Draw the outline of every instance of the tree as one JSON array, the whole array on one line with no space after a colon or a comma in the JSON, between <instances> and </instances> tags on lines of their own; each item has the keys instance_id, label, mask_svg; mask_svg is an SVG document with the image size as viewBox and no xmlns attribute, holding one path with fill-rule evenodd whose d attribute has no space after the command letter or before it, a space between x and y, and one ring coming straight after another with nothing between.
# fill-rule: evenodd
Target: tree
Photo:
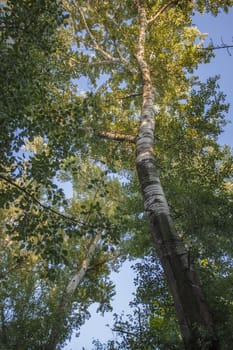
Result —
<instances>
[{"instance_id":1,"label":"tree","mask_svg":"<svg viewBox=\"0 0 233 350\"><path fill-rule=\"evenodd\" d=\"M154 153L154 132L157 115L163 110L172 115L171 105L179 104L179 100L188 98L188 90L189 82L184 72L184 68L191 72L196 65L203 60L208 60L207 54L200 49L202 44L195 44L195 40L202 35L197 30L191 27L191 15L194 9L205 11L203 2L187 2L184 6L175 1L161 2L154 2L134 1L127 5L120 2L115 5L106 2L84 3L75 2L64 2L67 9L71 14L75 32L80 34L76 37L75 59L73 61L77 70L88 76L94 82L101 74L106 73L106 83L97 93L102 99L107 98L112 102L112 111L118 114L122 112L122 99L120 106L112 101L113 97L126 94L142 94L139 104L135 103L134 109L128 112L132 120L131 127L136 128L134 121L140 104L141 107L138 135L136 141L136 164L138 177L142 192L145 212L148 216L153 242L167 278L169 288L172 293L185 347L189 349L207 348L212 349L218 348L217 341L214 335L213 322L192 262L183 242L175 230L171 218L169 208L159 178ZM115 136L106 133L106 138L112 139L117 138L120 133L122 119L113 115L108 127L117 132ZM230 1L223 6L217 1L209 1L206 9L215 13L222 7L227 11ZM99 125L107 126L107 122L98 118ZM89 111L89 115L97 115L99 111Z\"/></svg>"},{"instance_id":2,"label":"tree","mask_svg":"<svg viewBox=\"0 0 233 350\"><path fill-rule=\"evenodd\" d=\"M171 296L168 291L161 266L153 251L150 252L152 253L134 265L134 269L137 273L135 281L137 288L134 300L131 302L132 314L128 315L114 315L114 324L112 330L116 336L106 344L102 344L98 341L94 341L95 349L148 349L181 349L182 345L180 336L179 329L174 310L171 306L173 304Z\"/></svg>"},{"instance_id":3,"label":"tree","mask_svg":"<svg viewBox=\"0 0 233 350\"><path fill-rule=\"evenodd\" d=\"M105 229L118 222L117 237L121 236L121 246L125 249L145 251L147 247L144 240L145 226L142 205L138 203L138 184L141 186L145 213L148 218L152 239L165 273L169 289L172 294L184 344L187 349L218 349L212 318L197 277L190 251L185 245L199 239L196 229L187 234L194 222L188 212L195 202L195 215L201 215L197 208L202 199L217 200L220 205L223 198L215 188L223 188L230 180L230 170L231 155L217 146L216 139L224 122L224 113L227 109L223 96L216 91L216 80L211 80L197 92L199 82L186 73L192 73L199 63L210 61L211 50L203 50L202 43L203 36L192 24L191 16L196 9L201 12L209 11L215 15L223 8L226 12L233 1L189 1L184 4L178 1L119 1L115 3L104 1L64 1L56 3L7 2L0 24L4 28L0 51L4 53L4 67L8 67L8 62L16 62L9 78L11 91L15 92L16 101L12 104L8 103L10 96L6 86L3 82L4 102L1 110L7 116L3 131L4 163L1 170L1 179L9 185L2 203L17 201L20 208L24 207L24 214L9 222L8 232L22 240L26 247L40 254L47 262L64 263L67 249L63 249L64 231L73 238L72 233L88 235L91 227L85 223L86 218L94 219L96 229L104 221ZM84 198L88 205L87 209L77 206L82 219L81 224L84 229L80 230L80 219L64 215L69 209L62 194L54 183L54 178L60 174L63 167L72 168L73 158L81 159L80 165L86 157L89 164L99 166L111 176L115 173L123 179L124 198L113 216L104 209L109 205L105 191L102 200L89 202L86 190L80 189L79 202ZM75 85L83 75L87 77L90 87L89 91L82 95ZM29 32L23 25L25 16L31 13L35 17L35 30ZM26 155L27 161L20 159L22 148L30 142L33 146ZM172 210L171 215L159 178L159 168ZM196 180L203 179L203 173L215 181L212 187L201 181L201 187ZM218 248L216 254L222 257L232 253L225 244L224 251ZM231 200L228 196L228 205L224 207L228 222L230 218ZM24 78L25 62L28 62L29 70ZM117 186L111 186L111 195L116 190ZM37 237L42 238L38 251ZM38 203L43 197L47 204ZM23 235L27 226L29 236ZM176 231L170 215L175 219ZM132 240L138 244L132 249ZM137 168L137 178L134 171L135 163ZM218 171L211 175L217 165ZM4 68L1 74L4 83ZM35 206L40 208L39 213L35 210ZM196 261L198 256L193 248ZM33 214L29 216L25 214L29 211ZM111 231L110 238L115 239ZM158 139L155 145L154 136Z\"/></svg>"},{"instance_id":4,"label":"tree","mask_svg":"<svg viewBox=\"0 0 233 350\"><path fill-rule=\"evenodd\" d=\"M63 191L54 184L54 177L58 169L65 171L65 162L71 164L72 154L69 150L74 139L71 111L78 108L77 104L69 106L73 95L73 85L70 81L69 69L65 68L64 61L69 55L69 44L58 28L66 23L62 8L55 2L8 1L1 10L1 51L3 59L1 69L1 86L3 97L1 104L1 118L4 122L1 131L2 137L1 180L2 240L3 238L1 277L4 287L1 297L1 348L41 348L54 349L60 347L74 329L78 330L81 325L89 315L87 309L92 302L100 302L99 311L110 309L109 301L114 292L112 284L108 279L111 264L119 255L118 250L114 250L115 242L119 239L117 227L109 225L110 217L114 220L116 206L114 200L104 193L108 186L120 195L117 181L110 181L98 166L92 166L93 177L89 175L88 179L92 184L82 181L82 194L77 195L79 203L74 200L71 205L65 200ZM60 119L60 111L69 113L64 134L64 119ZM102 212L100 206L101 201L108 201L108 209ZM76 185L75 193L81 189ZM34 339L26 334L34 334ZM85 165L80 158L79 163ZM69 140L65 146L65 139Z\"/></svg>"},{"instance_id":5,"label":"tree","mask_svg":"<svg viewBox=\"0 0 233 350\"><path fill-rule=\"evenodd\" d=\"M182 349L179 327L174 310L171 296L168 290L161 266L153 251L152 251L133 266L136 273L135 284L137 288L134 300L131 303L132 313L126 316L124 312L120 315L114 315L114 323L111 329L114 334L113 340L109 340L106 344L101 344L98 340L94 341L95 349L103 350L112 349L116 350L123 349ZM232 337L231 326L233 311L230 305L231 296L230 287L232 280L231 264L208 257L205 253L205 258L201 259L199 270L211 308L214 312L215 328L220 340L221 348L225 350L231 349ZM224 293L221 291L224 284ZM219 298L223 300L219 304Z\"/></svg>"},{"instance_id":6,"label":"tree","mask_svg":"<svg viewBox=\"0 0 233 350\"><path fill-rule=\"evenodd\" d=\"M114 294L114 287L109 278L112 264L116 262L120 254L116 244L119 238L119 234L116 226L109 225L109 220L113 223L117 205L113 196L108 194L108 188L115 189L118 201L121 197L121 192L117 180L110 180L98 166L89 166L89 179L93 185L88 184L86 179L81 176L86 171L84 163L80 174L82 185L76 183L75 197L67 210L69 214L79 216L75 226L68 225L63 229L59 219L57 224L58 213L54 219L55 212L50 213L45 223L43 212L35 213L39 208L30 206L30 215L37 214L31 220L38 225L31 228L29 220L28 228L34 230L23 239L21 230L17 229L17 224L24 212L24 207L18 203L18 198L7 208L1 211L2 232L1 239L1 280L3 288L0 294L1 315L0 328L0 346L4 349L18 348L23 349L60 349L74 330L78 333L81 326L89 316L88 307L95 302L99 303L98 311L103 312L111 309L110 300ZM108 201L108 206L105 210L101 210L100 201ZM2 186L2 190L8 190L7 186ZM21 197L25 194L21 192Z\"/></svg>"}]
</instances>

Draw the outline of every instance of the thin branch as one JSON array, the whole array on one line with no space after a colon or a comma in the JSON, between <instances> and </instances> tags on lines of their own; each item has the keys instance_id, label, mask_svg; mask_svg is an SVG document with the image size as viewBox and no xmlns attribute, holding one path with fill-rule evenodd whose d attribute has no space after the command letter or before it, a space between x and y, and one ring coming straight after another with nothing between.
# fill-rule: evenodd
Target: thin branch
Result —
<instances>
[{"instance_id":1,"label":"thin branch","mask_svg":"<svg viewBox=\"0 0 233 350\"><path fill-rule=\"evenodd\" d=\"M121 141L126 141L132 143L136 143L136 141L137 137L132 135L118 133L118 132L105 131L101 131L95 130L89 127L85 128L86 127L79 127L78 130L87 134L88 133L92 136L97 136L101 138L105 138L110 140Z\"/></svg>"},{"instance_id":2,"label":"thin branch","mask_svg":"<svg viewBox=\"0 0 233 350\"><path fill-rule=\"evenodd\" d=\"M215 50L220 49L224 49L233 48L233 45L221 45L223 46L218 46L210 48L210 49ZM208 49L207 47L206 49Z\"/></svg>"},{"instance_id":3,"label":"thin branch","mask_svg":"<svg viewBox=\"0 0 233 350\"><path fill-rule=\"evenodd\" d=\"M116 58L111 55L100 47L95 38L91 32L91 31L88 25L82 10L80 6L77 5L77 8L80 14L84 25L87 32L90 37L93 44L93 48L98 51L106 58L112 62L120 62L122 61L118 58Z\"/></svg>"},{"instance_id":4,"label":"thin branch","mask_svg":"<svg viewBox=\"0 0 233 350\"><path fill-rule=\"evenodd\" d=\"M75 3L74 3L80 14L85 28L92 42L92 46L91 47L102 54L102 56L106 58L106 60L98 62L98 63L93 62L92 66L93 65L96 65L104 63L105 64L116 63L120 63L124 65L129 71L129 72L133 74L137 73L137 70L131 66L128 60L123 57L119 51L120 50L117 50L119 58L113 56L99 45L96 39L92 33L88 25L83 12L80 6Z\"/></svg>"},{"instance_id":5,"label":"thin branch","mask_svg":"<svg viewBox=\"0 0 233 350\"><path fill-rule=\"evenodd\" d=\"M127 331L126 331L123 329L115 327L115 328L110 329L112 330L112 331L121 333L129 335L136 337L137 337L138 334L136 333L131 332Z\"/></svg>"},{"instance_id":6,"label":"thin branch","mask_svg":"<svg viewBox=\"0 0 233 350\"><path fill-rule=\"evenodd\" d=\"M60 217L66 220L67 221L71 222L76 225L82 226L83 227L92 228L96 229L96 226L86 222L85 220L85 222L82 220L78 220L71 216L68 216L57 211L51 207L42 203L33 195L29 192L23 187L14 182L13 180L8 177L4 176L5 175L0 174L0 179L1 179L10 184L18 189L22 192L29 198L39 206L44 209L55 215ZM109 226L113 229L117 227L114 225ZM99 225L99 228L105 229L104 224L101 228Z\"/></svg>"},{"instance_id":7,"label":"thin branch","mask_svg":"<svg viewBox=\"0 0 233 350\"><path fill-rule=\"evenodd\" d=\"M232 55L229 49L233 49L233 45L229 45L224 44L222 45L216 46L202 47L197 49L201 50L205 50L210 51L222 49L226 49L229 55L232 56Z\"/></svg>"},{"instance_id":8,"label":"thin branch","mask_svg":"<svg viewBox=\"0 0 233 350\"><path fill-rule=\"evenodd\" d=\"M170 0L169 2L163 5L155 15L156 16L154 16L147 21L147 22L149 25L153 23L168 9L172 4L176 2L176 0Z\"/></svg>"},{"instance_id":9,"label":"thin branch","mask_svg":"<svg viewBox=\"0 0 233 350\"><path fill-rule=\"evenodd\" d=\"M95 66L101 66L105 65L118 64L122 63L127 70L131 73L134 74L138 73L138 72L135 68L131 67L130 63L123 57L122 56L119 58L112 58L115 60L109 59L97 61L85 62L79 61L74 58L70 58L70 63L74 65L79 65L92 67Z\"/></svg>"},{"instance_id":10,"label":"thin branch","mask_svg":"<svg viewBox=\"0 0 233 350\"><path fill-rule=\"evenodd\" d=\"M99 61L85 62L77 61L76 59L72 58L70 59L71 63L79 65L88 66L94 66L107 65L115 63L120 63L117 61L118 62L114 61L110 60L111 59Z\"/></svg>"},{"instance_id":11,"label":"thin branch","mask_svg":"<svg viewBox=\"0 0 233 350\"><path fill-rule=\"evenodd\" d=\"M42 203L33 195L29 192L23 187L19 185L12 180L8 177L4 176L5 175L0 174L0 179L1 179L15 187L25 194L25 195L42 208L54 214L63 218L64 219L74 223L74 224L85 225L84 222L75 219L75 218L65 215Z\"/></svg>"},{"instance_id":12,"label":"thin branch","mask_svg":"<svg viewBox=\"0 0 233 350\"><path fill-rule=\"evenodd\" d=\"M122 56L118 48L116 43L115 42L115 47L118 54L120 60L123 65L128 68L129 72L133 74L137 74L138 72L135 68L130 65L129 61Z\"/></svg>"},{"instance_id":13,"label":"thin branch","mask_svg":"<svg viewBox=\"0 0 233 350\"><path fill-rule=\"evenodd\" d=\"M120 141L127 141L131 143L136 143L136 139L137 137L135 136L123 134L110 132L104 131L100 131L96 133L97 136L111 140Z\"/></svg>"},{"instance_id":14,"label":"thin branch","mask_svg":"<svg viewBox=\"0 0 233 350\"><path fill-rule=\"evenodd\" d=\"M116 97L114 98L120 100L132 98L138 96L142 96L142 92L138 93L134 93L121 97Z\"/></svg>"}]
</instances>

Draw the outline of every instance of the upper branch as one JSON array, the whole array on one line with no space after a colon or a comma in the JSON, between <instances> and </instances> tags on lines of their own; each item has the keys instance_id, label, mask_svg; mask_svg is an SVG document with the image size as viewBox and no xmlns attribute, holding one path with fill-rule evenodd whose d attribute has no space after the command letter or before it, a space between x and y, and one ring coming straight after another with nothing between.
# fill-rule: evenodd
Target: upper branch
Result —
<instances>
[{"instance_id":1,"label":"upper branch","mask_svg":"<svg viewBox=\"0 0 233 350\"><path fill-rule=\"evenodd\" d=\"M105 59L105 61L95 62L92 63L95 64L99 64L120 63L124 65L133 75L137 72L132 66L131 68L129 61L122 56L118 49L117 52L119 57L115 57L101 47L96 40L89 27L83 12L80 6L76 5L81 17L86 30L92 42L92 48L100 53Z\"/></svg>"},{"instance_id":2,"label":"upper branch","mask_svg":"<svg viewBox=\"0 0 233 350\"><path fill-rule=\"evenodd\" d=\"M108 62L117 63L121 63L126 66L129 66L129 62L123 57L118 53L119 57L115 57L113 56L108 52L104 50L103 49L98 43L92 33L88 25L82 10L80 6L77 6L79 12L81 16L83 23L88 34L91 40L93 45L93 49L94 49L102 54Z\"/></svg>"},{"instance_id":3,"label":"upper branch","mask_svg":"<svg viewBox=\"0 0 233 350\"><path fill-rule=\"evenodd\" d=\"M97 51L99 51L107 60L111 60L113 62L118 62L121 60L118 58L116 58L111 55L100 47L92 33L88 25L82 10L80 6L77 6L78 10L80 14L84 25L87 32L90 37L93 44L93 48Z\"/></svg>"},{"instance_id":4,"label":"upper branch","mask_svg":"<svg viewBox=\"0 0 233 350\"><path fill-rule=\"evenodd\" d=\"M150 24L151 24L156 21L159 17L162 14L178 0L171 0L169 1L163 5L153 17L149 19L147 23Z\"/></svg>"},{"instance_id":5,"label":"upper branch","mask_svg":"<svg viewBox=\"0 0 233 350\"><path fill-rule=\"evenodd\" d=\"M90 66L94 66L109 65L115 63L119 63L119 61L113 61L110 59L103 60L99 61L85 62L79 61L74 58L70 58L70 63L73 65L81 65L86 66L86 65Z\"/></svg>"},{"instance_id":6,"label":"upper branch","mask_svg":"<svg viewBox=\"0 0 233 350\"><path fill-rule=\"evenodd\" d=\"M71 59L70 57L70 64L73 66L77 65L80 66L80 65L92 67L95 66L104 66L109 65L122 63L129 72L133 74L137 73L137 70L133 67L130 64L126 59L122 57L118 59L117 58L113 60L112 59L108 59L97 61L85 62L79 61L72 57Z\"/></svg>"}]
</instances>

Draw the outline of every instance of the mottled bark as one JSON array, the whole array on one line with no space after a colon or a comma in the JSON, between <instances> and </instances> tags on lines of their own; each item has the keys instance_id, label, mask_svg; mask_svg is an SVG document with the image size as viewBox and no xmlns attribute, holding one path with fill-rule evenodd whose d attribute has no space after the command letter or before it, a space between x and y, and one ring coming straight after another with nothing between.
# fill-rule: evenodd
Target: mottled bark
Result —
<instances>
[{"instance_id":1,"label":"mottled bark","mask_svg":"<svg viewBox=\"0 0 233 350\"><path fill-rule=\"evenodd\" d=\"M169 288L174 300L174 304L184 343L186 349L191 350L218 350L218 345L214 335L213 324L210 313L193 265L190 261L189 254L183 243L174 230L167 202L162 188L157 170L153 149L154 145L155 111L153 105L153 91L150 74L149 67L146 61L144 50L146 34L148 23L146 16L146 12L142 1L138 1L137 5L139 17L139 34L137 58L139 68L141 72L143 85L143 100L139 133L136 144L137 154L136 164L143 197L145 211L149 219L150 229L154 245L163 267Z\"/></svg>"}]
</instances>

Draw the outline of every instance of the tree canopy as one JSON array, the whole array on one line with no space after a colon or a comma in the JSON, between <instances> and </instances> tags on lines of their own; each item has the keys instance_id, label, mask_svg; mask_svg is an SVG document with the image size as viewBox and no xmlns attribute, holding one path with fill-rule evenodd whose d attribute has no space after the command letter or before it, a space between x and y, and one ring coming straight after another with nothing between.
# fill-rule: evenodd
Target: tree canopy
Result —
<instances>
[{"instance_id":1,"label":"tree canopy","mask_svg":"<svg viewBox=\"0 0 233 350\"><path fill-rule=\"evenodd\" d=\"M227 12L232 5L233 1L161 1L85 1L73 0L51 1L12 0L0 2L0 51L1 55L0 78L1 161L0 168L1 265L0 276L3 287L0 294L0 348L5 349L61 349L74 330L78 333L81 326L90 316L88 308L94 302L98 303L100 312L110 311L114 288L110 275L111 269L117 269L125 258L143 258L137 266L137 293L132 305L135 313L128 320L116 315L114 329L119 335L119 339L104 345L96 341L95 347L99 349L217 349L230 349L232 342L231 326L233 314L231 296L232 274L232 155L230 147L218 145L218 138L226 122L225 116L229 106L218 86L218 77L211 77L203 84L194 73L200 63L208 63L213 55L211 48L204 47L204 35L191 23L194 12L217 14L221 11ZM65 195L63 182L72 183L72 195Z\"/></svg>"}]
</instances>

